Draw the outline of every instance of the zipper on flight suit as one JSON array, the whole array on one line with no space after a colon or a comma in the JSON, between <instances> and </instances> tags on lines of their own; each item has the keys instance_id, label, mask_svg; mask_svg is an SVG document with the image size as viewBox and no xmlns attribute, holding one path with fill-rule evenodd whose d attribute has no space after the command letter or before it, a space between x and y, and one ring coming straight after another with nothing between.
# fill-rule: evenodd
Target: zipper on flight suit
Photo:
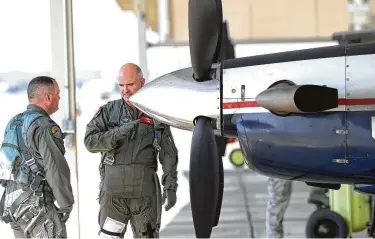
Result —
<instances>
[{"instance_id":1,"label":"zipper on flight suit","mask_svg":"<svg viewBox=\"0 0 375 239\"><path fill-rule=\"evenodd\" d=\"M139 127L135 126L130 137L130 139L132 143L131 155L131 159L130 160L131 164L133 164L135 160L134 159L134 152L135 142L132 140L134 140L136 136L137 130L137 128ZM125 106L124 104L124 106L126 110L130 114L132 121L136 120L139 118L134 115L134 111L131 107L130 109L131 109L130 111L127 107L129 106Z\"/></svg>"}]
</instances>

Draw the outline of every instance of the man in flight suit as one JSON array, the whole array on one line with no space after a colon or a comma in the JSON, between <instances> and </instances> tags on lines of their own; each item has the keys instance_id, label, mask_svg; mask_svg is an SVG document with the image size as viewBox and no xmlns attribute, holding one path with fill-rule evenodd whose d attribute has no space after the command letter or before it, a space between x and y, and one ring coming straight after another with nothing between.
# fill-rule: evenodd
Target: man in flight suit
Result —
<instances>
[{"instance_id":1,"label":"man in flight suit","mask_svg":"<svg viewBox=\"0 0 375 239\"><path fill-rule=\"evenodd\" d=\"M283 224L284 216L289 204L291 197L293 186L293 181L277 178L272 178L268 178L268 183L267 187L268 191L268 198L266 216L266 238L284 238L284 228ZM308 203L315 204L320 207L329 205L329 199L327 195L328 189L321 188L317 187L312 187L308 199Z\"/></svg>"},{"instance_id":2,"label":"man in flight suit","mask_svg":"<svg viewBox=\"0 0 375 239\"><path fill-rule=\"evenodd\" d=\"M176 204L177 176L177 167L178 159L177 150L169 126L161 124L136 109L129 101L129 97L141 88L145 82L141 69L137 65L130 63L122 66L119 71L118 80L122 98L114 101L109 102L101 107L87 126L84 141L86 148L91 152L101 152L102 156L100 165L101 181L99 199L100 206L99 219L100 231L99 235L103 238L117 238L124 236L129 219L132 227L134 237L141 237L154 238L159 237L161 206L167 200L166 211ZM163 174L161 181L163 188L163 195L161 200L160 185L157 174L157 155L162 166ZM158 96L149 96L151 100Z\"/></svg>"},{"instance_id":3,"label":"man in flight suit","mask_svg":"<svg viewBox=\"0 0 375 239\"><path fill-rule=\"evenodd\" d=\"M16 176L16 180L1 181L5 187L5 191L0 204L0 220L6 223L10 223L16 238L23 238L28 237L39 238L43 237L54 238L67 238L67 233L65 224L73 207L74 201L70 179L70 169L64 156L65 150L63 139L63 135L60 128L49 116L57 111L60 98L59 93L60 91L57 83L53 78L42 76L31 79L27 90L29 102L26 111L13 117L7 126L4 141L8 138L13 136L6 135L16 131L8 131L12 125L23 124L22 132L24 140L20 139L18 147L21 151L24 158L27 162L24 164L21 160L17 162L13 169ZM7 144L3 141L2 150L6 150ZM60 208L55 207L54 200L56 200Z\"/></svg>"}]
</instances>

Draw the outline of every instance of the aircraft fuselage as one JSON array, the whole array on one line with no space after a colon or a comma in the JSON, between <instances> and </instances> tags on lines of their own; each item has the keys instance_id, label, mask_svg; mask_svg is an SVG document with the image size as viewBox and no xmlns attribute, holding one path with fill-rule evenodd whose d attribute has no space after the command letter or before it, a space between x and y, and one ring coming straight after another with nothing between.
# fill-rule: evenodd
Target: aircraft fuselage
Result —
<instances>
[{"instance_id":1,"label":"aircraft fuselage","mask_svg":"<svg viewBox=\"0 0 375 239\"><path fill-rule=\"evenodd\" d=\"M194 81L191 68L176 71L161 77L148 84L131 99L134 105L157 120L180 129L193 130L195 117L204 116L214 119L212 124L215 134L238 138L248 166L259 173L269 176L302 181L330 183L375 183L375 135L373 131L375 120L375 44L353 44L332 46L232 59L213 66L212 80L201 82ZM272 112L258 104L256 96L273 86L283 82L297 86L308 85L326 86L337 90L338 96L337 107L319 112ZM285 101L286 109L294 107L288 105L293 98L287 95L283 98L282 93L275 101L275 105ZM325 98L315 94L314 98L306 96L311 105L324 103ZM156 95L155 99L150 99L150 95Z\"/></svg>"},{"instance_id":2,"label":"aircraft fuselage","mask_svg":"<svg viewBox=\"0 0 375 239\"><path fill-rule=\"evenodd\" d=\"M223 105L224 135L237 135L248 166L261 174L288 179L313 182L362 183L375 183L375 134L373 130L375 122L375 44L363 44L348 47L338 46L282 53L249 58L231 60L223 63ZM270 85L281 80L287 80L299 85L313 84L318 85L323 85L337 89L339 97L337 108L318 113L296 113L284 117L278 116L259 106L254 100L260 91L267 89ZM245 79L239 75L250 77Z\"/></svg>"}]
</instances>

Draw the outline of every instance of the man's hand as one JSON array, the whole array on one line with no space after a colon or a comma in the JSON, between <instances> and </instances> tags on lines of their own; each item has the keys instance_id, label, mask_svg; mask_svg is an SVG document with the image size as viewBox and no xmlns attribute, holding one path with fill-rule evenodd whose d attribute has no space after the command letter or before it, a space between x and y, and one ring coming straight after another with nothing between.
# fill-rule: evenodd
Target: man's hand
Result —
<instances>
[{"instance_id":1,"label":"man's hand","mask_svg":"<svg viewBox=\"0 0 375 239\"><path fill-rule=\"evenodd\" d=\"M176 203L176 192L172 190L166 190L163 192L162 199L162 204L164 205L166 200L166 198L168 202L166 206L165 205L165 210L167 211L173 207Z\"/></svg>"},{"instance_id":2,"label":"man's hand","mask_svg":"<svg viewBox=\"0 0 375 239\"><path fill-rule=\"evenodd\" d=\"M135 120L125 124L121 126L120 126L119 130L122 135L125 135L129 133L130 131L134 129L135 125L139 124L140 120L138 119L139 120Z\"/></svg>"},{"instance_id":3,"label":"man's hand","mask_svg":"<svg viewBox=\"0 0 375 239\"><path fill-rule=\"evenodd\" d=\"M154 125L154 120L151 118L147 116L143 115L140 117L140 123L151 124L149 125Z\"/></svg>"},{"instance_id":4,"label":"man's hand","mask_svg":"<svg viewBox=\"0 0 375 239\"><path fill-rule=\"evenodd\" d=\"M72 206L70 206L66 208L58 209L57 212L59 214L61 214L61 219L60 219L64 224L69 218L70 214L72 210Z\"/></svg>"}]
</instances>

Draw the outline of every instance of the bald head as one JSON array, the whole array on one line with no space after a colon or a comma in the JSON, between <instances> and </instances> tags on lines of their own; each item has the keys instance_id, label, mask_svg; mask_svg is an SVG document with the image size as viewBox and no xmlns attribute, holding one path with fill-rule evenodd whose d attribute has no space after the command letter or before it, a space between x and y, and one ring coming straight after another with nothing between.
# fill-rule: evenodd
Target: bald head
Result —
<instances>
[{"instance_id":1,"label":"bald head","mask_svg":"<svg viewBox=\"0 0 375 239\"><path fill-rule=\"evenodd\" d=\"M136 77L138 77L140 81L143 77L143 74L141 68L137 65L133 63L128 63L124 65L120 68L119 74L119 78L120 76L131 75L136 74Z\"/></svg>"},{"instance_id":2,"label":"bald head","mask_svg":"<svg viewBox=\"0 0 375 239\"><path fill-rule=\"evenodd\" d=\"M120 67L118 78L118 82L120 89L122 97L128 104L130 104L129 100L130 96L136 92L144 85L145 81L141 68L137 65L133 63L128 63Z\"/></svg>"}]
</instances>

